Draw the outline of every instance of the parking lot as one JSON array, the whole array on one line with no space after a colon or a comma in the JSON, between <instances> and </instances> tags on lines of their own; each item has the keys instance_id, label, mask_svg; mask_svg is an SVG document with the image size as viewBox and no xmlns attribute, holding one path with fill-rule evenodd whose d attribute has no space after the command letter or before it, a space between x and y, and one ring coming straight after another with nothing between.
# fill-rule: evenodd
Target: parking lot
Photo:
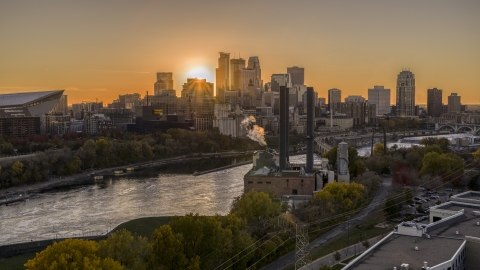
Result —
<instances>
[{"instance_id":1,"label":"parking lot","mask_svg":"<svg viewBox=\"0 0 480 270\"><path fill-rule=\"evenodd\" d=\"M407 215L408 216L414 217L412 221L419 223L428 223L428 216L430 211L430 207L434 206L439 200L441 204L448 201L450 193L454 195L463 192L462 190L454 190L450 188L433 190L421 187L412 187L413 202L405 204L404 205L401 211L403 216ZM420 205L423 211L417 211Z\"/></svg>"}]
</instances>

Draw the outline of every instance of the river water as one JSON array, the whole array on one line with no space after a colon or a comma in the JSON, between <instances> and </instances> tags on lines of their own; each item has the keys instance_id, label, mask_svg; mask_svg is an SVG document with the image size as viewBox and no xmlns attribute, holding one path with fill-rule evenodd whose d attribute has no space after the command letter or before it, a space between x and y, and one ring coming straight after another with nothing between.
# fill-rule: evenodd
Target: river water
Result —
<instances>
[{"instance_id":1,"label":"river water","mask_svg":"<svg viewBox=\"0 0 480 270\"><path fill-rule=\"evenodd\" d=\"M143 217L183 215L190 212L204 215L225 214L229 212L233 199L243 193L243 176L253 165L245 165L198 176L192 176L193 172L207 170L218 167L245 161L245 157L235 158L212 159L169 165L165 167L150 168L124 176L110 177L96 183L40 193L25 201L0 206L0 245L11 243L84 235L103 234L118 225L129 220ZM305 155L291 157L291 162L305 162ZM321 162L318 158L314 162Z\"/></svg>"},{"instance_id":2,"label":"river water","mask_svg":"<svg viewBox=\"0 0 480 270\"><path fill-rule=\"evenodd\" d=\"M397 145L399 149L400 148L409 148L413 145L419 145L420 141L424 138L427 137L446 138L453 142L454 139L459 138L468 138L476 142L480 141L480 136L475 136L471 134L467 133L460 133L458 134L447 134L441 135L427 136L409 137L401 139L396 142L393 142L387 143L387 147L391 148L392 146ZM371 146L367 146L363 147L357 148L359 155L360 156L370 156L371 150Z\"/></svg>"}]
</instances>

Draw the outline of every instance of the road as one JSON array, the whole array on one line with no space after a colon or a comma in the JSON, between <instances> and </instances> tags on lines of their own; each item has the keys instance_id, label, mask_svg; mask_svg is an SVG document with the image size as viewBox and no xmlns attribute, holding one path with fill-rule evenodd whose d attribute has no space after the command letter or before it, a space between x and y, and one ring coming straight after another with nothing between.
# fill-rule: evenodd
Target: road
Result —
<instances>
[{"instance_id":1,"label":"road","mask_svg":"<svg viewBox=\"0 0 480 270\"><path fill-rule=\"evenodd\" d=\"M387 195L389 189L392 184L391 178L383 178L382 186L378 189L376 194L368 206L367 206L361 211L351 219L349 221L350 226L354 226L376 209L376 204L385 199ZM329 231L321 236L310 242L308 246L310 250L318 247L333 238L342 233L347 229L345 224L342 224ZM295 252L293 251L283 257L272 263L263 268L263 270L276 270L281 269L295 261Z\"/></svg>"}]
</instances>

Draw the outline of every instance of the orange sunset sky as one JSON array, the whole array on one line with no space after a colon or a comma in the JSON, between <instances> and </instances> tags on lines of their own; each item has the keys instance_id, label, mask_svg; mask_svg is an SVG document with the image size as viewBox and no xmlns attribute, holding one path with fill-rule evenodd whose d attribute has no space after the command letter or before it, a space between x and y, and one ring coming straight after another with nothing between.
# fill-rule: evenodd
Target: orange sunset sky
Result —
<instances>
[{"instance_id":1,"label":"orange sunset sky","mask_svg":"<svg viewBox=\"0 0 480 270\"><path fill-rule=\"evenodd\" d=\"M81 1L65 0L52 1L0 0L0 93L35 91L50 89L65 89L70 103L99 100L109 103L120 94L139 93L144 96L147 90L152 94L157 70L174 72L174 84L178 95L188 76L204 77L214 83L218 52L223 51L246 59L250 56L259 56L264 82L269 81L272 73L285 73L287 65L305 67L305 83L314 87L320 96L326 96L327 90L334 87L342 89L342 98L356 93L367 97L367 89L379 84L392 89L392 102L395 102L395 83L397 74L404 68L409 68L416 76L416 103L426 103L426 89L435 87L443 89L443 102L447 104L447 96L452 92L458 92L464 104L480 103L480 0L445 1L441 0L404 0L400 1L370 0L340 1L302 0L298 1L268 0L217 1L165 0L138 1L110 0Z\"/></svg>"}]
</instances>

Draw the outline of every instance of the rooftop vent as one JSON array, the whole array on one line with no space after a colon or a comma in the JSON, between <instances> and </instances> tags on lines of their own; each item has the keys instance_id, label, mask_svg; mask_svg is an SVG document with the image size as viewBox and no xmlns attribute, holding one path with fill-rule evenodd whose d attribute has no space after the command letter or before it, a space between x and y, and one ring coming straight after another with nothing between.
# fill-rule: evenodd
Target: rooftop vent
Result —
<instances>
[{"instance_id":1,"label":"rooftop vent","mask_svg":"<svg viewBox=\"0 0 480 270\"><path fill-rule=\"evenodd\" d=\"M422 270L426 270L429 269L426 261L424 263L424 267L423 265Z\"/></svg>"},{"instance_id":2,"label":"rooftop vent","mask_svg":"<svg viewBox=\"0 0 480 270\"><path fill-rule=\"evenodd\" d=\"M473 211L473 215L476 216L480 216L480 211Z\"/></svg>"},{"instance_id":3,"label":"rooftop vent","mask_svg":"<svg viewBox=\"0 0 480 270\"><path fill-rule=\"evenodd\" d=\"M480 222L477 222L477 226L480 226Z\"/></svg>"},{"instance_id":4,"label":"rooftop vent","mask_svg":"<svg viewBox=\"0 0 480 270\"><path fill-rule=\"evenodd\" d=\"M418 246L415 246L415 250L418 251Z\"/></svg>"},{"instance_id":5,"label":"rooftop vent","mask_svg":"<svg viewBox=\"0 0 480 270\"><path fill-rule=\"evenodd\" d=\"M457 232L454 234L459 235L459 231L455 231Z\"/></svg>"},{"instance_id":6,"label":"rooftop vent","mask_svg":"<svg viewBox=\"0 0 480 270\"><path fill-rule=\"evenodd\" d=\"M409 270L409 264L408 264L405 263L401 265L401 270Z\"/></svg>"}]
</instances>

